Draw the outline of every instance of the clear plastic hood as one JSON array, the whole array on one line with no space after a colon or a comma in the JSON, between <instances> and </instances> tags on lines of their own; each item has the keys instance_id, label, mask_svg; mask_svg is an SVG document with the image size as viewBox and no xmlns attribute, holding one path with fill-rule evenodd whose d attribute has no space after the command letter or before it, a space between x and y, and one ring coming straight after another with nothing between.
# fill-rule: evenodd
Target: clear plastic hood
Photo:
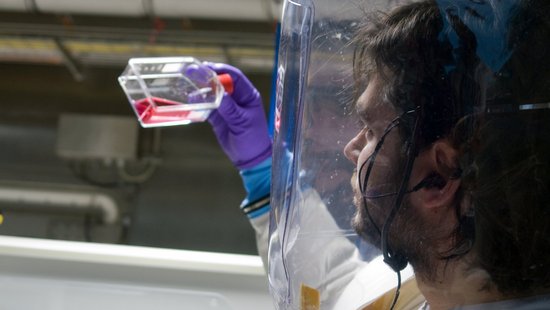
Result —
<instances>
[{"instance_id":1,"label":"clear plastic hood","mask_svg":"<svg viewBox=\"0 0 550 310\"><path fill-rule=\"evenodd\" d=\"M382 1L287 0L284 5L278 61L269 254L269 274L270 288L278 309L390 309L417 309L426 301L415 281L415 276L444 283L451 276L456 279L465 269L495 285L495 296L516 290L529 297L538 286L513 288L511 279L527 279L514 268L497 258L509 255L509 248L498 244L499 237L511 234L509 242L520 242L515 252L524 253L534 239L533 248L550 244L548 225L538 221L532 234L510 226L527 223L544 209L537 209L526 215L513 208L529 209L521 197L531 197L536 205L548 205L548 177L543 180L526 166L510 180L508 175L515 163L534 160L548 169L548 125L550 121L549 45L550 23L542 11L549 8L546 0L486 0ZM550 266L527 254L518 254L517 263L524 266L530 262L544 274L550 274ZM473 301L478 290L465 290L449 301L451 308ZM520 184L531 184L539 190L537 197ZM549 276L535 281L540 288L550 284ZM476 287L474 283L460 277L462 287ZM441 293L455 294L455 289L438 289ZM506 139L512 139L517 150L509 147ZM435 284L424 280L425 287Z\"/></svg>"},{"instance_id":2,"label":"clear plastic hood","mask_svg":"<svg viewBox=\"0 0 550 310\"><path fill-rule=\"evenodd\" d=\"M355 99L352 61L354 49L351 42L365 9L384 8L390 4L382 2L374 3L350 1L311 0L307 1L286 1L281 32L277 86L272 202L271 234L269 260L269 269L271 289L279 309L298 309L308 303L308 294L313 294L311 305L315 305L316 293L322 309L345 309L335 308L340 295L344 293L346 283L352 282L355 275L379 255L379 250L358 238L351 224L355 209L350 182L355 166L345 158L343 149L359 128L353 103ZM376 261L379 288L349 301L351 310L357 308L396 285L396 275L380 262Z\"/></svg>"}]
</instances>

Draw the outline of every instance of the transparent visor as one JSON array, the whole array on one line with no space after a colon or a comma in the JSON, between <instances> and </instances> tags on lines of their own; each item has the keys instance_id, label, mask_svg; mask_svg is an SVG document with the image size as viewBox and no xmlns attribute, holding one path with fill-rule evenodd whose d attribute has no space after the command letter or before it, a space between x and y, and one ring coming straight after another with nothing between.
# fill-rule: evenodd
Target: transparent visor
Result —
<instances>
[{"instance_id":1,"label":"transparent visor","mask_svg":"<svg viewBox=\"0 0 550 310\"><path fill-rule=\"evenodd\" d=\"M364 128L356 112L352 61L354 50L351 42L364 6L355 2L313 1L286 1L281 32L277 87L272 202L273 209L270 228L269 267L270 286L279 309L304 309L317 306L321 309L355 309L373 302L397 285L396 274L382 262L378 248L357 235L353 223L358 221L356 201L359 191L351 185L356 182L356 164L345 156L344 148ZM385 158L388 153L382 150L371 168L376 173L390 173L391 168ZM366 285L355 279L357 272L373 271L372 281ZM392 191L390 183L369 184L369 193L377 190ZM374 7L385 8L388 3L383 3ZM412 273L408 269L406 278Z\"/></svg>"},{"instance_id":2,"label":"transparent visor","mask_svg":"<svg viewBox=\"0 0 550 310\"><path fill-rule=\"evenodd\" d=\"M549 5L546 0L473 1L469 0L400 1L367 0L361 1L305 0L285 1L278 60L269 247L269 284L278 309L419 309L426 301L414 281L420 274L424 280L437 280L459 262L481 282L463 285L481 288L458 293L450 308L473 302L486 281L493 281L496 288L529 296L550 287L550 268L544 251L550 251L550 226L543 221L535 223L532 235L510 224L535 220L537 212L550 212L542 207L525 214L524 197L530 197L531 205L548 206L548 178L539 173L549 168L550 84L549 46L550 23L546 14ZM509 244L517 244L517 262L526 268L522 273L498 258L511 256ZM440 286L438 293L457 293ZM496 242L505 236L510 236L508 242ZM528 273L539 280L525 280ZM534 248L538 248L539 255L531 255Z\"/></svg>"}]
</instances>

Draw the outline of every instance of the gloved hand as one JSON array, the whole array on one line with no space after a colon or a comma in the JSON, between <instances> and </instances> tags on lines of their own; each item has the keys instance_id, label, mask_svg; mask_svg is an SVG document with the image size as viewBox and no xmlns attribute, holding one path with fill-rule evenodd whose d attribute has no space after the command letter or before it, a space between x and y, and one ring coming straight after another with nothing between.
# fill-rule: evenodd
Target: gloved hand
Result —
<instances>
[{"instance_id":1,"label":"gloved hand","mask_svg":"<svg viewBox=\"0 0 550 310\"><path fill-rule=\"evenodd\" d=\"M229 65L216 63L205 63L218 74L228 73L233 79L234 90L231 95L225 93L219 108L211 113L208 119L222 148L234 165L240 170L253 167L265 160L271 156L271 151L272 143L268 133L267 123L260 94L244 74L238 69Z\"/></svg>"}]
</instances>

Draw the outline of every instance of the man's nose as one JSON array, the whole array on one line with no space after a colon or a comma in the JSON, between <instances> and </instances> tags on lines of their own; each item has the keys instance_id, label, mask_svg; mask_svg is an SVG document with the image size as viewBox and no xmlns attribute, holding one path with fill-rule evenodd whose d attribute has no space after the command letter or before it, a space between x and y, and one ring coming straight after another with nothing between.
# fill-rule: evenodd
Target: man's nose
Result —
<instances>
[{"instance_id":1,"label":"man's nose","mask_svg":"<svg viewBox=\"0 0 550 310\"><path fill-rule=\"evenodd\" d=\"M357 135L348 142L344 149L344 154L348 160L350 160L352 163L357 164L359 156L363 147L364 147L365 139L363 133L363 131L360 131Z\"/></svg>"}]
</instances>

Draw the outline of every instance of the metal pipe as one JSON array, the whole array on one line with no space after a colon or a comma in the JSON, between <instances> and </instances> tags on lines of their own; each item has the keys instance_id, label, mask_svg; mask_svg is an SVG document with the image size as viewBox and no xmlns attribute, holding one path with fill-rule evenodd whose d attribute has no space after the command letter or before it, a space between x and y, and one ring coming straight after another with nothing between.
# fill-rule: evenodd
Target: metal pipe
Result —
<instances>
[{"instance_id":1,"label":"metal pipe","mask_svg":"<svg viewBox=\"0 0 550 310\"><path fill-rule=\"evenodd\" d=\"M0 202L7 203L11 203L29 205L39 205L44 208L60 209L58 207L66 207L75 208L80 211L83 209L98 209L101 211L103 223L108 224L115 224L119 218L119 210L117 204L114 199L105 194L99 193L94 193L78 192L58 190L52 190L25 188L0 187Z\"/></svg>"}]
</instances>

